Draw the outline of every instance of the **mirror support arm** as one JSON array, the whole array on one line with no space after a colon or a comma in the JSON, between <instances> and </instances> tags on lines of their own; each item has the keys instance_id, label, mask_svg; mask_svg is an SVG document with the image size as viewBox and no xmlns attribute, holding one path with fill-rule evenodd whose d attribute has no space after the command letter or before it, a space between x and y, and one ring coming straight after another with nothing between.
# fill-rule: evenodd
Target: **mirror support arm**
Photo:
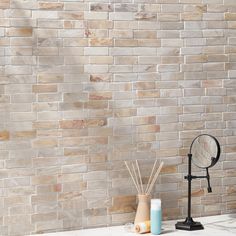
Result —
<instances>
[{"instance_id":1,"label":"mirror support arm","mask_svg":"<svg viewBox=\"0 0 236 236\"><path fill-rule=\"evenodd\" d=\"M189 231L196 230L200 230L204 228L200 222L196 222L192 219L191 214L191 185L192 179L198 178L198 176L192 176L191 171L192 159L192 155L190 152L188 155L188 175L184 177L184 178L188 180L188 215L185 220L184 222L177 222L175 226L176 226L176 229L187 230L191 230ZM202 177L204 176L200 176L200 178ZM206 176L203 177L206 178Z\"/></svg>"},{"instance_id":2,"label":"mirror support arm","mask_svg":"<svg viewBox=\"0 0 236 236\"><path fill-rule=\"evenodd\" d=\"M210 177L208 168L206 168L206 173L208 174L206 174L208 185L208 193L211 193L212 191L212 189L210 183Z\"/></svg>"},{"instance_id":3,"label":"mirror support arm","mask_svg":"<svg viewBox=\"0 0 236 236\"><path fill-rule=\"evenodd\" d=\"M189 174L183 178L187 179L185 180L192 181L194 179L205 179L203 178L207 179L208 184L208 188L206 189L208 189L208 193L211 193L212 191L212 189L210 183L210 177L208 168L206 168L206 175L204 176L194 176L190 174L189 176Z\"/></svg>"}]
</instances>

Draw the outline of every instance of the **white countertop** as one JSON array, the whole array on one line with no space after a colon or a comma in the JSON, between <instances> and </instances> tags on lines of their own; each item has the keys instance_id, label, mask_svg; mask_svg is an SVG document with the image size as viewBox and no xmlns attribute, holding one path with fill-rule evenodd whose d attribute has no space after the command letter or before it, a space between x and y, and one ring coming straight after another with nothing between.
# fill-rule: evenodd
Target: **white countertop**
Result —
<instances>
[{"instance_id":1,"label":"white countertop","mask_svg":"<svg viewBox=\"0 0 236 236\"><path fill-rule=\"evenodd\" d=\"M197 218L193 220L200 221L203 225L205 229L196 231L190 231L176 230L175 225L176 221L169 221L163 222L163 230L161 235L180 236L195 236L193 235L200 236L236 236L236 214L231 214L229 215L224 215L205 217ZM138 234L125 231L124 226L116 226L112 227L98 228L91 229L72 231L44 234L38 234L38 236L96 236L133 236ZM150 234L144 234L147 235L152 235Z\"/></svg>"}]
</instances>

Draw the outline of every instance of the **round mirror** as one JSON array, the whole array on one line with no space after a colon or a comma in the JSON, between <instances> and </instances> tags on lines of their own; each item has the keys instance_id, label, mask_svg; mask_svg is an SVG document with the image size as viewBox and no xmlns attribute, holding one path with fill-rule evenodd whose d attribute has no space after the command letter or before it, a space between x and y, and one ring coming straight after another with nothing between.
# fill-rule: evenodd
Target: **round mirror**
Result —
<instances>
[{"instance_id":1,"label":"round mirror","mask_svg":"<svg viewBox=\"0 0 236 236\"><path fill-rule=\"evenodd\" d=\"M218 140L214 137L210 135L206 134L202 134L202 135L197 136L193 141L190 148L190 152L192 155L192 160L195 165L201 168L207 168L211 167L215 165L219 159L220 155L220 146Z\"/></svg>"}]
</instances>

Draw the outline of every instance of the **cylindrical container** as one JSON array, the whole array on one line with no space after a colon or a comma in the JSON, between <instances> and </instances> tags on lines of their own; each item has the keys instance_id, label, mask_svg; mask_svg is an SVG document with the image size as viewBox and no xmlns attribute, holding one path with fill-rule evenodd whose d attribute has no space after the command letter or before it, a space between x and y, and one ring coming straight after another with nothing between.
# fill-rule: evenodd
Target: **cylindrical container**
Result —
<instances>
[{"instance_id":1,"label":"cylindrical container","mask_svg":"<svg viewBox=\"0 0 236 236\"><path fill-rule=\"evenodd\" d=\"M149 233L150 231L150 221L144 221L146 222L137 223L139 224L135 225L135 232L141 234L145 233Z\"/></svg>"},{"instance_id":2,"label":"cylindrical container","mask_svg":"<svg viewBox=\"0 0 236 236\"><path fill-rule=\"evenodd\" d=\"M157 235L161 234L162 218L161 201L160 199L152 199L151 202L151 233L155 235Z\"/></svg>"},{"instance_id":3,"label":"cylindrical container","mask_svg":"<svg viewBox=\"0 0 236 236\"><path fill-rule=\"evenodd\" d=\"M150 195L145 195L145 194L143 195L138 195L138 205L137 209L134 223L135 225L141 222L148 221L150 220Z\"/></svg>"}]
</instances>

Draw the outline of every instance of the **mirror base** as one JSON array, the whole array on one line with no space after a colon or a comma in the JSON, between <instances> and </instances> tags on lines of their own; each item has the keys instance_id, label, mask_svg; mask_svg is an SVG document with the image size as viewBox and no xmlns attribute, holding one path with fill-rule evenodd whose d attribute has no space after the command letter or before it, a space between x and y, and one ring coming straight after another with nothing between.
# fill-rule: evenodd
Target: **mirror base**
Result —
<instances>
[{"instance_id":1,"label":"mirror base","mask_svg":"<svg viewBox=\"0 0 236 236\"><path fill-rule=\"evenodd\" d=\"M188 219L187 217L186 220L182 222L178 222L175 224L175 228L181 230L185 230L189 231L200 230L204 229L203 225L199 222L194 222L192 218Z\"/></svg>"}]
</instances>

